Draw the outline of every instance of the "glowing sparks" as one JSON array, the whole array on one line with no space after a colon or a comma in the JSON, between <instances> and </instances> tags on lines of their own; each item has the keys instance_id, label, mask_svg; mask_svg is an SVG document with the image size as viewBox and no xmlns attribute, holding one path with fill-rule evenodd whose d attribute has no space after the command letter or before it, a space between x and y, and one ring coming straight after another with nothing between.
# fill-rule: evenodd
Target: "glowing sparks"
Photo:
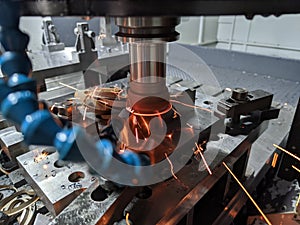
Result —
<instances>
[{"instance_id":1,"label":"glowing sparks","mask_svg":"<svg viewBox=\"0 0 300 225\"><path fill-rule=\"evenodd\" d=\"M44 171L45 169L46 171L48 167L45 163L43 166Z\"/></svg>"},{"instance_id":2,"label":"glowing sparks","mask_svg":"<svg viewBox=\"0 0 300 225\"><path fill-rule=\"evenodd\" d=\"M93 91L91 95L91 99L92 97L93 99L96 92L98 87L96 86Z\"/></svg>"},{"instance_id":3,"label":"glowing sparks","mask_svg":"<svg viewBox=\"0 0 300 225\"><path fill-rule=\"evenodd\" d=\"M272 225L272 224L260 208L252 197L246 189L234 174L231 170L226 164L224 161L223 164L227 170L228 170L231 175L239 185L248 197L252 202L257 209L260 213L268 225Z\"/></svg>"},{"instance_id":4,"label":"glowing sparks","mask_svg":"<svg viewBox=\"0 0 300 225\"><path fill-rule=\"evenodd\" d=\"M212 171L210 169L204 156L202 152L202 150L203 150L201 146L196 143L195 144L197 148L197 150L193 152L195 153L193 154L198 154L200 155L207 170L210 175L212 175Z\"/></svg>"},{"instance_id":5,"label":"glowing sparks","mask_svg":"<svg viewBox=\"0 0 300 225\"><path fill-rule=\"evenodd\" d=\"M129 213L126 213L126 225L130 225L129 218Z\"/></svg>"},{"instance_id":6,"label":"glowing sparks","mask_svg":"<svg viewBox=\"0 0 300 225\"><path fill-rule=\"evenodd\" d=\"M174 168L172 163L167 154L165 153L164 153L167 160L170 165L170 170L171 172L173 177L177 180L178 180L178 178L175 174L174 172Z\"/></svg>"},{"instance_id":7,"label":"glowing sparks","mask_svg":"<svg viewBox=\"0 0 300 225\"><path fill-rule=\"evenodd\" d=\"M43 152L34 157L34 162L37 163L41 162L42 161L47 157L48 153L49 152Z\"/></svg>"},{"instance_id":8,"label":"glowing sparks","mask_svg":"<svg viewBox=\"0 0 300 225\"><path fill-rule=\"evenodd\" d=\"M188 104L175 100L170 100L171 102L180 104L187 107L198 109L209 112L213 112L209 109L193 105Z\"/></svg>"},{"instance_id":9,"label":"glowing sparks","mask_svg":"<svg viewBox=\"0 0 300 225\"><path fill-rule=\"evenodd\" d=\"M136 143L139 143L138 131L137 127L135 127L135 131Z\"/></svg>"},{"instance_id":10,"label":"glowing sparks","mask_svg":"<svg viewBox=\"0 0 300 225\"><path fill-rule=\"evenodd\" d=\"M292 157L299 161L300 161L300 157L299 157L295 155L283 148L275 144L273 144L273 146L279 149Z\"/></svg>"},{"instance_id":11,"label":"glowing sparks","mask_svg":"<svg viewBox=\"0 0 300 225\"><path fill-rule=\"evenodd\" d=\"M296 170L296 171L300 173L300 169L293 165L292 164L292 168Z\"/></svg>"},{"instance_id":12,"label":"glowing sparks","mask_svg":"<svg viewBox=\"0 0 300 225\"><path fill-rule=\"evenodd\" d=\"M193 129L193 126L191 124L187 123L186 124L189 128Z\"/></svg>"},{"instance_id":13,"label":"glowing sparks","mask_svg":"<svg viewBox=\"0 0 300 225\"><path fill-rule=\"evenodd\" d=\"M67 84L65 84L61 82L58 83L61 85L67 87L73 90L77 91L80 90L76 88Z\"/></svg>"},{"instance_id":14,"label":"glowing sparks","mask_svg":"<svg viewBox=\"0 0 300 225\"><path fill-rule=\"evenodd\" d=\"M173 108L175 107L172 107L172 109L174 112L173 118L175 118L179 115L180 117L181 115L178 111Z\"/></svg>"},{"instance_id":15,"label":"glowing sparks","mask_svg":"<svg viewBox=\"0 0 300 225\"><path fill-rule=\"evenodd\" d=\"M139 113L135 111L130 107L126 107L126 110L133 114L137 116L152 117L159 116L165 114L171 110L172 109L172 105L170 103L169 106L164 110L159 112L151 113Z\"/></svg>"},{"instance_id":16,"label":"glowing sparks","mask_svg":"<svg viewBox=\"0 0 300 225\"><path fill-rule=\"evenodd\" d=\"M274 153L274 154L271 166L274 168L275 168L277 163L278 157L279 155L276 153Z\"/></svg>"},{"instance_id":17,"label":"glowing sparks","mask_svg":"<svg viewBox=\"0 0 300 225\"><path fill-rule=\"evenodd\" d=\"M168 134L165 136L170 139L172 139L172 133Z\"/></svg>"},{"instance_id":18,"label":"glowing sparks","mask_svg":"<svg viewBox=\"0 0 300 225\"><path fill-rule=\"evenodd\" d=\"M84 122L86 118L87 108L87 107L85 107L83 115L83 120Z\"/></svg>"},{"instance_id":19,"label":"glowing sparks","mask_svg":"<svg viewBox=\"0 0 300 225\"><path fill-rule=\"evenodd\" d=\"M300 193L299 195L296 203L296 206L297 208L300 202Z\"/></svg>"},{"instance_id":20,"label":"glowing sparks","mask_svg":"<svg viewBox=\"0 0 300 225\"><path fill-rule=\"evenodd\" d=\"M150 135L151 131L150 133L150 128L147 121L146 121L144 117L140 117L141 121L142 119L143 124L147 131L147 135ZM139 126L139 123L138 124Z\"/></svg>"},{"instance_id":21,"label":"glowing sparks","mask_svg":"<svg viewBox=\"0 0 300 225\"><path fill-rule=\"evenodd\" d=\"M55 105L54 103L50 109L51 113L52 112L55 106Z\"/></svg>"}]
</instances>

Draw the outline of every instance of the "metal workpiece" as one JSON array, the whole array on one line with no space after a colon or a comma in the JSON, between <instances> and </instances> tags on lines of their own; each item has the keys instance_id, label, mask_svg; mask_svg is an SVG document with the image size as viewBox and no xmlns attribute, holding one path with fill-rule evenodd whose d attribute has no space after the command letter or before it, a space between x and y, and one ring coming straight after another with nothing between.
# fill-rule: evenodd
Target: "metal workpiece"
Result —
<instances>
[{"instance_id":1,"label":"metal workpiece","mask_svg":"<svg viewBox=\"0 0 300 225\"><path fill-rule=\"evenodd\" d=\"M19 131L14 130L14 126L13 128L7 128L3 130L2 131L0 135L0 145L2 149L5 153L12 161L16 162L16 157L25 153L29 151L28 147L26 145L23 141L24 139L22 133L18 132Z\"/></svg>"},{"instance_id":2,"label":"metal workpiece","mask_svg":"<svg viewBox=\"0 0 300 225\"><path fill-rule=\"evenodd\" d=\"M17 158L18 163L23 172L25 179L34 189L47 208L53 215L57 215L79 195L82 191L86 189L95 182L98 179L90 173L87 164L83 163L78 163L74 164L69 162L64 162L59 160L59 154L56 152L48 155L47 148L40 147L27 153L22 155Z\"/></svg>"},{"instance_id":3,"label":"metal workpiece","mask_svg":"<svg viewBox=\"0 0 300 225\"><path fill-rule=\"evenodd\" d=\"M94 32L90 30L89 29L88 23L84 22L80 23L78 23L77 22L76 27L74 30L75 35L77 35L75 47L78 52L82 52L91 51L95 49L95 46L94 39L96 35L95 32Z\"/></svg>"},{"instance_id":4,"label":"metal workpiece","mask_svg":"<svg viewBox=\"0 0 300 225\"><path fill-rule=\"evenodd\" d=\"M272 94L262 90L257 90L249 92L247 90L240 88L232 89L232 93L231 97L225 99L221 99L218 103L217 110L225 114L225 117L231 119L227 122L228 128L227 133L234 135L242 133L246 134L261 122L265 120L276 119L279 114L279 109L271 107L273 95ZM218 112L215 113L218 114Z\"/></svg>"},{"instance_id":5,"label":"metal workpiece","mask_svg":"<svg viewBox=\"0 0 300 225\"><path fill-rule=\"evenodd\" d=\"M242 88L235 88L232 90L232 94L231 98L237 101L247 101L248 97L248 91L246 89Z\"/></svg>"},{"instance_id":6,"label":"metal workpiece","mask_svg":"<svg viewBox=\"0 0 300 225\"><path fill-rule=\"evenodd\" d=\"M65 46L64 43L60 42L60 38L58 33L57 32L55 25L53 24L51 19L44 19L42 23L43 34L42 39L43 40L42 49L45 51L51 52L64 50Z\"/></svg>"},{"instance_id":7,"label":"metal workpiece","mask_svg":"<svg viewBox=\"0 0 300 225\"><path fill-rule=\"evenodd\" d=\"M132 188L119 188L115 187L115 190L109 189L115 185L107 186L103 180L100 180L92 185L86 190L82 193L52 221L49 225L72 224L98 224L105 225L112 224L116 221L121 221L124 217L124 210L127 205L135 195L138 191L138 189Z\"/></svg>"},{"instance_id":8,"label":"metal workpiece","mask_svg":"<svg viewBox=\"0 0 300 225\"><path fill-rule=\"evenodd\" d=\"M292 153L298 156L300 155L300 141L299 137L300 121L300 97L294 114L293 120L290 131L288 136L286 145L286 149ZM299 177L298 171L297 171L289 166L292 165L296 166L296 168L299 168L300 164L300 162L293 158L287 155L283 155L283 156L280 167L278 172L278 176L283 179L289 180L290 181Z\"/></svg>"},{"instance_id":9,"label":"metal workpiece","mask_svg":"<svg viewBox=\"0 0 300 225\"><path fill-rule=\"evenodd\" d=\"M280 155L278 158L278 152L272 144L275 143L284 143L290 127L292 120L291 116L294 110L292 106L283 106L283 104L275 103L274 106L281 108L278 119L271 120L268 127L262 135L253 143L249 157L246 173L247 180L243 183L249 193L253 196L257 196L257 192L261 193L261 185L266 184L271 186L271 182L269 178L269 174L274 174L274 170L280 165ZM228 203L224 205L222 213L219 214L218 218L214 221L214 225L226 225L234 222L237 212L241 211L249 199L244 192L240 189ZM256 198L260 207L264 207L265 206L258 201L262 196ZM278 203L278 208L282 204ZM255 209L255 215L258 213ZM256 192L256 195L252 194ZM268 218L270 218L268 214Z\"/></svg>"},{"instance_id":10,"label":"metal workpiece","mask_svg":"<svg viewBox=\"0 0 300 225\"><path fill-rule=\"evenodd\" d=\"M2 129L6 128L13 125L12 124L12 123L6 119L0 114L0 129Z\"/></svg>"},{"instance_id":11,"label":"metal workpiece","mask_svg":"<svg viewBox=\"0 0 300 225\"><path fill-rule=\"evenodd\" d=\"M234 91L233 89L232 97L227 99L221 100L218 105L218 110L226 114L226 117L234 118L234 119L242 115L246 115L256 110L266 110L270 108L271 106L273 95L270 93L266 92L262 90L258 90L249 92L249 93L243 89L235 89Z\"/></svg>"},{"instance_id":12,"label":"metal workpiece","mask_svg":"<svg viewBox=\"0 0 300 225\"><path fill-rule=\"evenodd\" d=\"M211 224L223 208L219 207L226 198L230 199L234 193L238 188L230 179L225 168L221 164L223 161L229 164L233 169L240 179L243 179L248 156L252 143L266 127L268 123L264 123L262 126L252 131L251 135L241 135L234 137L227 135L219 138L220 144L216 143L212 145L208 142L208 146L204 153L204 157L209 161L209 166L213 174L210 176L204 165L195 158L176 174L177 179L173 178L152 186L151 185L152 195L146 199L142 199L136 202L130 211L130 217L135 224L177 224L192 210L196 210L192 224L200 221L206 224ZM212 208L207 207L208 201L214 205L212 213ZM147 211L147 215L139 213L142 211ZM168 207L172 204L172 208Z\"/></svg>"}]
</instances>

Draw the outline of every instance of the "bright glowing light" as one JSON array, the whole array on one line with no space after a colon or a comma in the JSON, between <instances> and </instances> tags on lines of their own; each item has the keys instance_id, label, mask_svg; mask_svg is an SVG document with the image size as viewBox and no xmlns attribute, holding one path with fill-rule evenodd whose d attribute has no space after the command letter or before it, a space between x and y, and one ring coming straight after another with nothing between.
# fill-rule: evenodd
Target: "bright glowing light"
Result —
<instances>
[{"instance_id":1,"label":"bright glowing light","mask_svg":"<svg viewBox=\"0 0 300 225\"><path fill-rule=\"evenodd\" d=\"M173 177L177 180L178 180L178 179L174 172L174 168L172 163L167 154L165 153L164 153L167 160L170 165L170 169Z\"/></svg>"},{"instance_id":2,"label":"bright glowing light","mask_svg":"<svg viewBox=\"0 0 300 225\"><path fill-rule=\"evenodd\" d=\"M166 113L170 111L172 109L172 105L170 103L168 107L168 108L162 111L153 113L140 113L136 112L130 107L126 107L126 110L135 115L139 116L150 117L161 116L161 115Z\"/></svg>"},{"instance_id":3,"label":"bright glowing light","mask_svg":"<svg viewBox=\"0 0 300 225\"><path fill-rule=\"evenodd\" d=\"M299 161L300 161L300 158L299 157L295 155L283 148L275 144L273 144L273 146L279 149L292 157Z\"/></svg>"},{"instance_id":4,"label":"bright glowing light","mask_svg":"<svg viewBox=\"0 0 300 225\"><path fill-rule=\"evenodd\" d=\"M139 140L137 127L135 127L135 131L136 143L139 143Z\"/></svg>"},{"instance_id":5,"label":"bright glowing light","mask_svg":"<svg viewBox=\"0 0 300 225\"><path fill-rule=\"evenodd\" d=\"M49 152L43 152L34 157L34 162L38 163L45 159L47 157L48 153Z\"/></svg>"},{"instance_id":6,"label":"bright glowing light","mask_svg":"<svg viewBox=\"0 0 300 225\"><path fill-rule=\"evenodd\" d=\"M276 153L274 153L274 154L271 166L274 168L275 168L277 163L278 157L279 155Z\"/></svg>"},{"instance_id":7,"label":"bright glowing light","mask_svg":"<svg viewBox=\"0 0 300 225\"><path fill-rule=\"evenodd\" d=\"M61 85L67 87L73 90L77 91L80 90L67 84L65 84L61 82L58 83Z\"/></svg>"},{"instance_id":8,"label":"bright glowing light","mask_svg":"<svg viewBox=\"0 0 300 225\"><path fill-rule=\"evenodd\" d=\"M86 118L87 108L87 107L85 107L83 116L83 120L84 122Z\"/></svg>"},{"instance_id":9,"label":"bright glowing light","mask_svg":"<svg viewBox=\"0 0 300 225\"><path fill-rule=\"evenodd\" d=\"M292 168L296 170L296 171L300 173L300 169L299 169L293 165L292 164Z\"/></svg>"},{"instance_id":10,"label":"bright glowing light","mask_svg":"<svg viewBox=\"0 0 300 225\"><path fill-rule=\"evenodd\" d=\"M197 149L194 153L194 154L198 154L199 152L199 156L200 155L207 170L210 175L212 175L212 173L208 165L206 160L205 159L203 153L202 155L202 150L203 150L201 146L196 143L195 144L197 148ZM204 141L203 145L205 143Z\"/></svg>"},{"instance_id":11,"label":"bright glowing light","mask_svg":"<svg viewBox=\"0 0 300 225\"><path fill-rule=\"evenodd\" d=\"M130 225L129 218L129 213L126 213L126 225Z\"/></svg>"}]
</instances>

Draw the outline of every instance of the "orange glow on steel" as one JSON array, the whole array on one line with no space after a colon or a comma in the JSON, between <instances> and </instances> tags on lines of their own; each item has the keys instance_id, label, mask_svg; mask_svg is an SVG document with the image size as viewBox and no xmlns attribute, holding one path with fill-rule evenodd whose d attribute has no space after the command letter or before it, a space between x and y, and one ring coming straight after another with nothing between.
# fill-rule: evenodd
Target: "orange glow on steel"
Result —
<instances>
[{"instance_id":1,"label":"orange glow on steel","mask_svg":"<svg viewBox=\"0 0 300 225\"><path fill-rule=\"evenodd\" d=\"M212 175L212 173L204 157L204 154L203 156L201 149L202 151L202 147L197 144L196 142L195 144L197 148L197 151L195 151L195 154L199 153L202 159L207 170L210 175Z\"/></svg>"},{"instance_id":2,"label":"orange glow on steel","mask_svg":"<svg viewBox=\"0 0 300 225\"><path fill-rule=\"evenodd\" d=\"M292 165L292 168L296 170L296 171L300 173L300 168L299 170L296 166Z\"/></svg>"},{"instance_id":3,"label":"orange glow on steel","mask_svg":"<svg viewBox=\"0 0 300 225\"><path fill-rule=\"evenodd\" d=\"M279 155L276 153L274 153L274 154L271 166L274 168L276 167L276 165L278 158Z\"/></svg>"},{"instance_id":4,"label":"orange glow on steel","mask_svg":"<svg viewBox=\"0 0 300 225\"><path fill-rule=\"evenodd\" d=\"M238 179L227 165L224 161L223 164L225 167L236 181L248 197L252 202L257 209L260 213L264 219L267 223L268 225L272 225L272 224L260 208L252 197L246 189Z\"/></svg>"},{"instance_id":5,"label":"orange glow on steel","mask_svg":"<svg viewBox=\"0 0 300 225\"><path fill-rule=\"evenodd\" d=\"M147 117L147 116L149 117L150 116L154 117L152 116L159 116L168 112L172 109L172 105L170 104L169 103L169 107L166 109L160 112L152 113L140 113L136 112L129 107L126 107L127 110L131 113L138 116L143 116Z\"/></svg>"},{"instance_id":6,"label":"orange glow on steel","mask_svg":"<svg viewBox=\"0 0 300 225\"><path fill-rule=\"evenodd\" d=\"M279 149L292 157L299 161L300 161L300 158L299 157L295 155L283 148L275 144L273 144L273 146Z\"/></svg>"}]
</instances>

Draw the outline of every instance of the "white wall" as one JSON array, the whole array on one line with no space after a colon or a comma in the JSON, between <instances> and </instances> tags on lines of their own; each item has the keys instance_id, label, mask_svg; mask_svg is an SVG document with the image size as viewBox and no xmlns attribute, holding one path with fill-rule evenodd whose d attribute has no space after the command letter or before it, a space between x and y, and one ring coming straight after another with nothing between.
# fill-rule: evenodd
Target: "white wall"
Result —
<instances>
[{"instance_id":1,"label":"white wall","mask_svg":"<svg viewBox=\"0 0 300 225\"><path fill-rule=\"evenodd\" d=\"M277 17L271 16L266 18L261 16L255 16L253 20L248 20L241 16L223 16L219 17L218 26L218 32L217 37L218 43L215 47L220 48L241 51L259 54L274 56L288 58L300 59L300 15L282 15L284 16Z\"/></svg>"},{"instance_id":2,"label":"white wall","mask_svg":"<svg viewBox=\"0 0 300 225\"><path fill-rule=\"evenodd\" d=\"M199 44L203 45L217 42L218 22L218 17L183 17L182 16L180 25L177 26L176 29L180 34L180 38L177 43L189 44L191 44L195 45Z\"/></svg>"}]
</instances>

